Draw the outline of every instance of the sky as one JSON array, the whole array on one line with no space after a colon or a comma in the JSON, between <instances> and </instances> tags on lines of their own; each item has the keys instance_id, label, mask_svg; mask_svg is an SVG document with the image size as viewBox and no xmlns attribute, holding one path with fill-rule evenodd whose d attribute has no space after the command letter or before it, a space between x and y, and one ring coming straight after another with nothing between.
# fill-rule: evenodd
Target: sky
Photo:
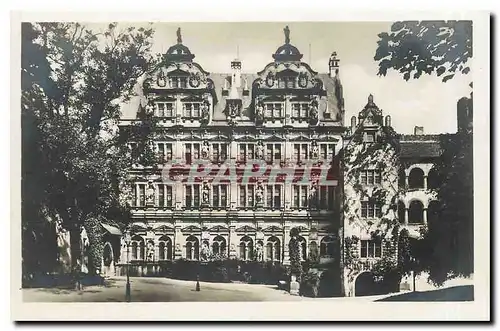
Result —
<instances>
[{"instance_id":1,"label":"sky","mask_svg":"<svg viewBox=\"0 0 500 331\"><path fill-rule=\"evenodd\" d=\"M181 27L183 43L196 55L194 60L209 72L230 72L230 61L237 57L242 61L242 72L255 73L261 70L273 60L271 56L284 42L283 28L288 24L290 31L290 42L304 55L302 61L309 63L314 71L328 73L328 61L332 52L336 51L340 60L340 75L343 86L346 115L345 125L350 124L350 117L359 113L367 102L368 95L373 93L374 101L384 114L392 116L392 125L397 132L411 134L415 126L423 126L425 134L456 132L456 103L461 97L470 95L471 74L467 75L459 74L444 84L438 76L423 75L417 80L404 81L401 74L390 70L385 77L377 76L377 64L373 58L376 50L379 33L390 31L391 22L291 22L183 23L170 22L166 23L152 23L155 30L152 52L163 53L177 41L176 30ZM126 22L119 25L126 26ZM136 26L140 24L131 23Z\"/></svg>"}]
</instances>

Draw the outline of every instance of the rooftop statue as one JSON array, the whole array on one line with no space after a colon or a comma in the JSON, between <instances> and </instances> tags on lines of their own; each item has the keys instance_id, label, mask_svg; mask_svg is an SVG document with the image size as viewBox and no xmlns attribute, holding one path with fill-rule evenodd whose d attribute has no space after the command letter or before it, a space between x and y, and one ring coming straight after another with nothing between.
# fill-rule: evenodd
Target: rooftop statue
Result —
<instances>
[{"instance_id":1,"label":"rooftop statue","mask_svg":"<svg viewBox=\"0 0 500 331\"><path fill-rule=\"evenodd\" d=\"M177 30L177 43L181 44L182 42L181 28L179 27Z\"/></svg>"},{"instance_id":2,"label":"rooftop statue","mask_svg":"<svg viewBox=\"0 0 500 331\"><path fill-rule=\"evenodd\" d=\"M284 29L285 39L285 44L289 44L290 42L290 30L288 26L287 25Z\"/></svg>"}]
</instances>

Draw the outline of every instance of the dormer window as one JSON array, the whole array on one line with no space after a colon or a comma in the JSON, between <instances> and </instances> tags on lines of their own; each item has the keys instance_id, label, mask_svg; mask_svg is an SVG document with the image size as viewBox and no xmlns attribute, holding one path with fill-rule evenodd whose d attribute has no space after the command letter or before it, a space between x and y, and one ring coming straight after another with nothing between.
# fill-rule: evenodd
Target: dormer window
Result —
<instances>
[{"instance_id":1,"label":"dormer window","mask_svg":"<svg viewBox=\"0 0 500 331\"><path fill-rule=\"evenodd\" d=\"M266 103L265 106L265 118L268 119L278 119L282 118L282 104L280 103Z\"/></svg>"},{"instance_id":2,"label":"dormer window","mask_svg":"<svg viewBox=\"0 0 500 331\"><path fill-rule=\"evenodd\" d=\"M279 87L282 88L287 88L292 89L296 87L296 78L293 76L284 76L280 78L279 83Z\"/></svg>"},{"instance_id":3,"label":"dormer window","mask_svg":"<svg viewBox=\"0 0 500 331\"><path fill-rule=\"evenodd\" d=\"M201 106L201 102L187 102L183 104L184 112L184 117L189 118L198 118L201 116L200 111Z\"/></svg>"},{"instance_id":4,"label":"dormer window","mask_svg":"<svg viewBox=\"0 0 500 331\"><path fill-rule=\"evenodd\" d=\"M295 119L308 119L308 115L309 103L307 102L297 102L292 104L292 118Z\"/></svg>"},{"instance_id":5,"label":"dormer window","mask_svg":"<svg viewBox=\"0 0 500 331\"><path fill-rule=\"evenodd\" d=\"M170 83L172 88L187 88L187 77L173 77L169 78L171 79Z\"/></svg>"},{"instance_id":6,"label":"dormer window","mask_svg":"<svg viewBox=\"0 0 500 331\"><path fill-rule=\"evenodd\" d=\"M158 117L162 117L169 118L173 117L173 112L174 106L173 102L156 102L156 113Z\"/></svg>"},{"instance_id":7,"label":"dormer window","mask_svg":"<svg viewBox=\"0 0 500 331\"><path fill-rule=\"evenodd\" d=\"M375 132L365 132L364 137L364 142L367 143L371 143L375 142Z\"/></svg>"}]
</instances>

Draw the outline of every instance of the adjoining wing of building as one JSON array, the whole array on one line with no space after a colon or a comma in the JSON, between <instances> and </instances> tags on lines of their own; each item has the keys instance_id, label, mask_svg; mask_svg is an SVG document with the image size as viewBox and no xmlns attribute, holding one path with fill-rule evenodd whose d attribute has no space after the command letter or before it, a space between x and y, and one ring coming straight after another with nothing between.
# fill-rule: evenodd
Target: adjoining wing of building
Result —
<instances>
[{"instance_id":1,"label":"adjoining wing of building","mask_svg":"<svg viewBox=\"0 0 500 331\"><path fill-rule=\"evenodd\" d=\"M379 242L373 241L370 235L383 211L369 201L356 198L352 183L369 188L379 186L398 192L403 189L395 216L414 233L427 221L426 216L432 207L434 178L432 165L440 155L438 136L424 135L421 128L415 128L415 134L398 136L401 148L397 155L405 166L402 172L389 166L360 169L355 176L342 168L341 156L347 144L370 144L391 125L390 117L385 118L370 95L367 105L351 123L351 127L344 125L344 107L339 60L335 52L330 56L328 73L319 73L301 60L303 56L287 37L285 43L277 48L261 71L253 74L243 73L244 62L237 59L228 64L229 73L210 73L203 68L203 59L195 60L195 51L184 45L179 33L178 42L169 48L160 64L150 72L141 84L140 94L123 106L120 127L122 134L136 125L141 113L154 114L157 120L154 148L158 156L157 166L151 167L135 164L131 166L130 175L133 190L130 256L130 261L147 261L150 267L141 273L154 273L160 261L181 259L198 260L212 255L243 260L257 260L288 264L290 232L295 227L300 233L302 259L315 259L321 263L341 263L343 238L354 235L360 239L355 248L361 265L358 274L367 269L384 254ZM120 262L126 262L126 249L121 248ZM344 206L352 201L357 207L347 212ZM131 149L137 148L136 142L130 141ZM256 168L247 166L256 162L260 165ZM198 163L205 163L204 169L199 170ZM361 141L352 138L361 134ZM382 171L394 174L383 176Z\"/></svg>"}]
</instances>

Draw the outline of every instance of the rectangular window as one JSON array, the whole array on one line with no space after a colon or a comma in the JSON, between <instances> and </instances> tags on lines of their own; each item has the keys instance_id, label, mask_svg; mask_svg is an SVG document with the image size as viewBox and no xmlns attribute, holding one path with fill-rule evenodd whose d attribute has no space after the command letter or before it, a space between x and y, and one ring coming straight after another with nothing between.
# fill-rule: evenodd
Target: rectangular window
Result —
<instances>
[{"instance_id":1,"label":"rectangular window","mask_svg":"<svg viewBox=\"0 0 500 331\"><path fill-rule=\"evenodd\" d=\"M309 104L307 103L301 102L297 102L292 104L292 118L297 119L307 119L308 113Z\"/></svg>"},{"instance_id":2,"label":"rectangular window","mask_svg":"<svg viewBox=\"0 0 500 331\"><path fill-rule=\"evenodd\" d=\"M181 77L180 79L179 77L179 82L180 88L186 88L187 86L187 78L185 77Z\"/></svg>"},{"instance_id":3,"label":"rectangular window","mask_svg":"<svg viewBox=\"0 0 500 331\"><path fill-rule=\"evenodd\" d=\"M215 185L212 189L212 202L214 207L226 207L227 205L227 185Z\"/></svg>"},{"instance_id":4,"label":"rectangular window","mask_svg":"<svg viewBox=\"0 0 500 331\"><path fill-rule=\"evenodd\" d=\"M266 207L270 208L277 209L281 208L281 185L267 185L266 188Z\"/></svg>"},{"instance_id":5,"label":"rectangular window","mask_svg":"<svg viewBox=\"0 0 500 331\"><path fill-rule=\"evenodd\" d=\"M290 77L286 78L286 87L289 88L295 88L296 84L295 79L294 77Z\"/></svg>"},{"instance_id":6,"label":"rectangular window","mask_svg":"<svg viewBox=\"0 0 500 331\"><path fill-rule=\"evenodd\" d=\"M371 132L367 133L365 133L365 142L369 143L373 143L375 140L375 133Z\"/></svg>"},{"instance_id":7,"label":"rectangular window","mask_svg":"<svg viewBox=\"0 0 500 331\"><path fill-rule=\"evenodd\" d=\"M163 117L168 118L173 117L173 103L171 102L157 102L156 104L157 112L157 116L159 117Z\"/></svg>"},{"instance_id":8,"label":"rectangular window","mask_svg":"<svg viewBox=\"0 0 500 331\"><path fill-rule=\"evenodd\" d=\"M322 160L329 161L333 160L335 145L333 144L320 144L320 156Z\"/></svg>"},{"instance_id":9,"label":"rectangular window","mask_svg":"<svg viewBox=\"0 0 500 331\"><path fill-rule=\"evenodd\" d=\"M163 207L165 206L165 186L161 184L159 185L158 186L158 206Z\"/></svg>"},{"instance_id":10,"label":"rectangular window","mask_svg":"<svg viewBox=\"0 0 500 331\"><path fill-rule=\"evenodd\" d=\"M278 119L282 118L282 103L266 103L265 106L265 113L264 115L266 119Z\"/></svg>"},{"instance_id":11,"label":"rectangular window","mask_svg":"<svg viewBox=\"0 0 500 331\"><path fill-rule=\"evenodd\" d=\"M318 199L319 203L318 204L320 209L327 210L333 210L335 203L335 187L333 186L320 186Z\"/></svg>"},{"instance_id":12,"label":"rectangular window","mask_svg":"<svg viewBox=\"0 0 500 331\"><path fill-rule=\"evenodd\" d=\"M254 157L254 144L246 144L242 143L244 144L239 144L239 161L244 162L245 162L248 160L252 160ZM226 146L226 151L227 149L227 144Z\"/></svg>"},{"instance_id":13,"label":"rectangular window","mask_svg":"<svg viewBox=\"0 0 500 331\"><path fill-rule=\"evenodd\" d=\"M171 78L171 84L172 88L178 88L179 86L179 82L177 77L173 77L175 78Z\"/></svg>"},{"instance_id":14,"label":"rectangular window","mask_svg":"<svg viewBox=\"0 0 500 331\"><path fill-rule=\"evenodd\" d=\"M186 185L185 188L185 199L186 207L190 208L191 207L199 207L200 205L200 190L201 188L199 184L196 184L192 185Z\"/></svg>"},{"instance_id":15,"label":"rectangular window","mask_svg":"<svg viewBox=\"0 0 500 331\"><path fill-rule=\"evenodd\" d=\"M361 258L378 258L382 256L382 251L381 242L378 240L361 240L361 250L360 254Z\"/></svg>"},{"instance_id":16,"label":"rectangular window","mask_svg":"<svg viewBox=\"0 0 500 331\"><path fill-rule=\"evenodd\" d=\"M249 184L247 185L241 185L239 186L240 194L240 207L253 207L254 203L254 195L255 191L254 186L253 184Z\"/></svg>"},{"instance_id":17,"label":"rectangular window","mask_svg":"<svg viewBox=\"0 0 500 331\"><path fill-rule=\"evenodd\" d=\"M146 184L138 184L138 206L145 206L145 192Z\"/></svg>"},{"instance_id":18,"label":"rectangular window","mask_svg":"<svg viewBox=\"0 0 500 331\"><path fill-rule=\"evenodd\" d=\"M303 144L294 144L294 157L297 162L307 160L309 157L309 147L307 143Z\"/></svg>"},{"instance_id":19,"label":"rectangular window","mask_svg":"<svg viewBox=\"0 0 500 331\"><path fill-rule=\"evenodd\" d=\"M309 187L306 185L293 185L293 207L296 208L304 208L308 207L309 195L308 197L309 191Z\"/></svg>"},{"instance_id":20,"label":"rectangular window","mask_svg":"<svg viewBox=\"0 0 500 331\"><path fill-rule=\"evenodd\" d=\"M184 117L189 118L199 118L200 116L200 103L198 102L194 103L184 103Z\"/></svg>"},{"instance_id":21,"label":"rectangular window","mask_svg":"<svg viewBox=\"0 0 500 331\"><path fill-rule=\"evenodd\" d=\"M171 143L159 143L157 144L158 148L158 158L160 163L166 160L172 160L172 151L173 147Z\"/></svg>"},{"instance_id":22,"label":"rectangular window","mask_svg":"<svg viewBox=\"0 0 500 331\"><path fill-rule=\"evenodd\" d=\"M362 185L372 185L381 184L381 170L376 169L378 170L371 169L373 170L362 170L360 173L360 181Z\"/></svg>"},{"instance_id":23,"label":"rectangular window","mask_svg":"<svg viewBox=\"0 0 500 331\"><path fill-rule=\"evenodd\" d=\"M381 210L381 206L380 205L373 202L366 201L362 201L361 204L361 217L364 218L372 218L376 217L378 218L382 216Z\"/></svg>"}]
</instances>

